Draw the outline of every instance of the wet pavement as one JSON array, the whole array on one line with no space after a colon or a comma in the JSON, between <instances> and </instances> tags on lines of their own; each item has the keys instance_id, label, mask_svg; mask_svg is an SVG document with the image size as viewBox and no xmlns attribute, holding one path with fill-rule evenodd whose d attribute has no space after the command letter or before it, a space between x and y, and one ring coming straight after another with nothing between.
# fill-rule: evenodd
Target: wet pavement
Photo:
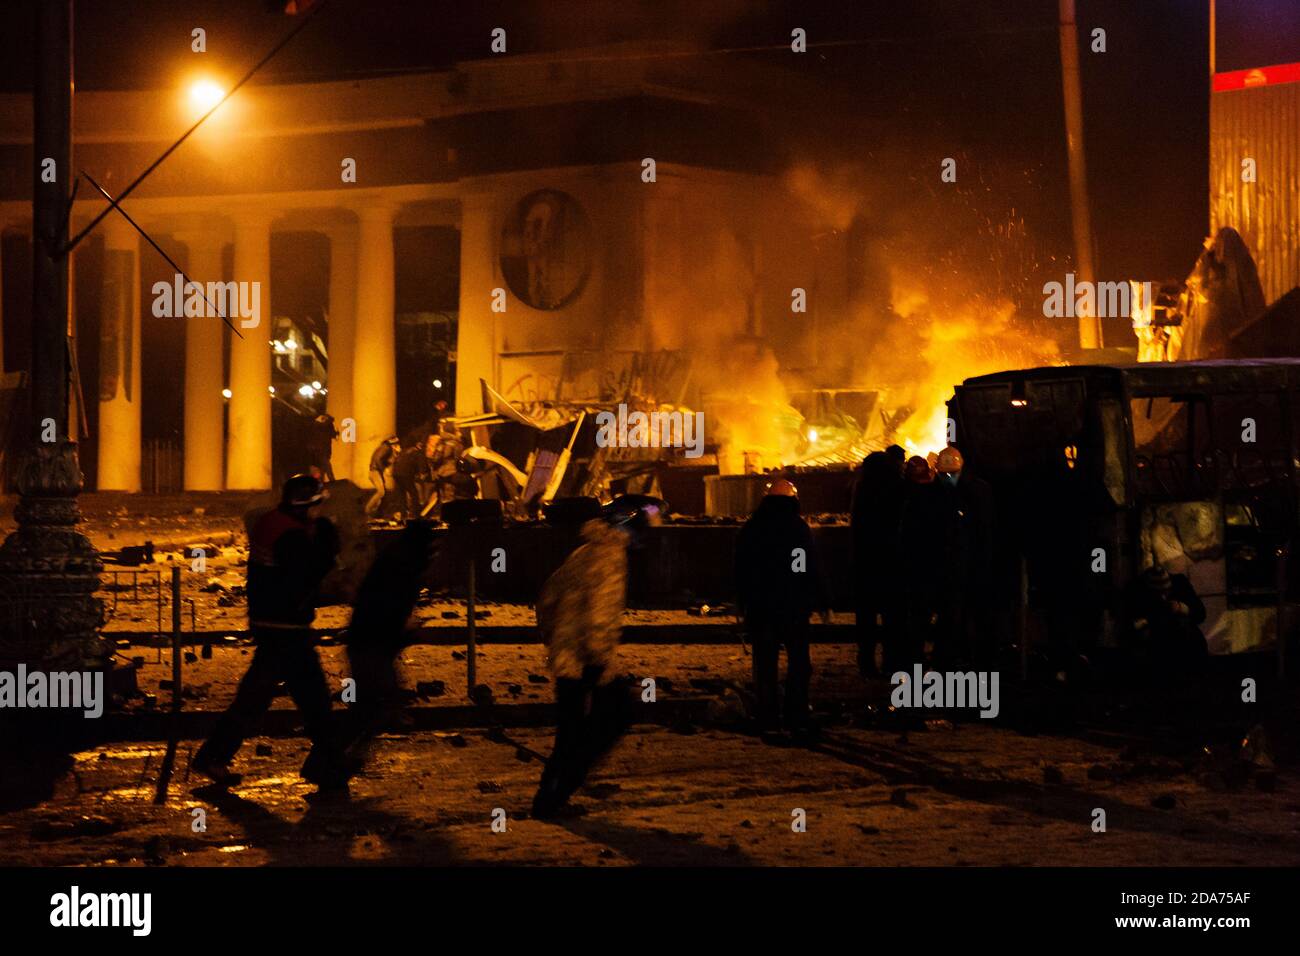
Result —
<instances>
[{"instance_id":1,"label":"wet pavement","mask_svg":"<svg viewBox=\"0 0 1300 956\"><path fill-rule=\"evenodd\" d=\"M544 727L389 734L377 740L367 772L343 795L318 796L296 774L307 748L301 739L250 739L235 764L245 780L227 793L202 785L185 770L194 741L181 741L175 756L176 773L157 804L165 744L109 745L77 754L73 768L58 781L52 801L0 815L0 865L189 865L222 866L355 864L710 865L1295 865L1300 862L1300 786L1284 777L1270 793L1249 786L1227 793L1208 788L1178 765L1157 760L1149 774L1097 773L1125 765L1120 749L1063 737L1029 736L979 723L939 724L909 733L836 727L810 748L773 746L733 730L704 726L636 726L573 801L580 815L550 823L527 818L551 734ZM1106 811L1106 832L1094 831L1097 808Z\"/></svg>"}]
</instances>

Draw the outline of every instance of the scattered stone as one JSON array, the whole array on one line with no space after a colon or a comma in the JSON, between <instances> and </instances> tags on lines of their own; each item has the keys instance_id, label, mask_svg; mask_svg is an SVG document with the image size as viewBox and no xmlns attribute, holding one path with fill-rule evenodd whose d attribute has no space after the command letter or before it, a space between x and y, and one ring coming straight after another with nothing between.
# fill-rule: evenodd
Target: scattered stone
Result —
<instances>
[{"instance_id":1,"label":"scattered stone","mask_svg":"<svg viewBox=\"0 0 1300 956\"><path fill-rule=\"evenodd\" d=\"M476 785L478 790L483 793L501 793L503 788L497 783L493 781L479 781Z\"/></svg>"},{"instance_id":2,"label":"scattered stone","mask_svg":"<svg viewBox=\"0 0 1300 956\"><path fill-rule=\"evenodd\" d=\"M460 661L464 661L466 657L465 653L460 651L452 651L451 656L453 660Z\"/></svg>"},{"instance_id":3,"label":"scattered stone","mask_svg":"<svg viewBox=\"0 0 1300 956\"><path fill-rule=\"evenodd\" d=\"M878 827L860 824L855 824L861 832L867 835L877 835L881 832Z\"/></svg>"},{"instance_id":4,"label":"scattered stone","mask_svg":"<svg viewBox=\"0 0 1300 956\"><path fill-rule=\"evenodd\" d=\"M441 618L446 619L455 619L460 617L460 612L456 610L445 610L441 612Z\"/></svg>"},{"instance_id":5,"label":"scattered stone","mask_svg":"<svg viewBox=\"0 0 1300 956\"><path fill-rule=\"evenodd\" d=\"M746 829L753 829L754 825L751 820L745 819L740 822L739 826Z\"/></svg>"},{"instance_id":6,"label":"scattered stone","mask_svg":"<svg viewBox=\"0 0 1300 956\"><path fill-rule=\"evenodd\" d=\"M453 746L459 748L463 748L468 746L467 740L459 733L435 732L435 736L445 740Z\"/></svg>"},{"instance_id":7,"label":"scattered stone","mask_svg":"<svg viewBox=\"0 0 1300 956\"><path fill-rule=\"evenodd\" d=\"M198 655L192 651L186 651L184 654L184 659L185 663L190 664L198 663Z\"/></svg>"},{"instance_id":8,"label":"scattered stone","mask_svg":"<svg viewBox=\"0 0 1300 956\"><path fill-rule=\"evenodd\" d=\"M416 687L417 694L423 698L429 698L440 697L444 695L446 689L444 681L438 680L429 680L427 681L418 681Z\"/></svg>"},{"instance_id":9,"label":"scattered stone","mask_svg":"<svg viewBox=\"0 0 1300 956\"><path fill-rule=\"evenodd\" d=\"M898 788L891 793L890 802L895 805L910 808L914 808L916 804L910 803L906 789Z\"/></svg>"},{"instance_id":10,"label":"scattered stone","mask_svg":"<svg viewBox=\"0 0 1300 956\"><path fill-rule=\"evenodd\" d=\"M925 729L928 731L950 731L954 729L954 725L950 720L944 719L931 719L925 721Z\"/></svg>"},{"instance_id":11,"label":"scattered stone","mask_svg":"<svg viewBox=\"0 0 1300 956\"><path fill-rule=\"evenodd\" d=\"M1111 770L1105 766L1100 764L1094 764L1089 767L1087 773L1087 779L1097 781L1104 781L1110 779L1112 775Z\"/></svg>"},{"instance_id":12,"label":"scattered stone","mask_svg":"<svg viewBox=\"0 0 1300 956\"><path fill-rule=\"evenodd\" d=\"M538 684L545 684L550 682L550 678L544 675L529 673L527 677L529 683Z\"/></svg>"},{"instance_id":13,"label":"scattered stone","mask_svg":"<svg viewBox=\"0 0 1300 956\"><path fill-rule=\"evenodd\" d=\"M514 697L520 696L522 693L522 685L513 683L507 684L507 690L510 695Z\"/></svg>"},{"instance_id":14,"label":"scattered stone","mask_svg":"<svg viewBox=\"0 0 1300 956\"><path fill-rule=\"evenodd\" d=\"M1172 794L1165 793L1152 798L1151 805L1157 809L1168 810L1174 809L1177 803L1176 797Z\"/></svg>"},{"instance_id":15,"label":"scattered stone","mask_svg":"<svg viewBox=\"0 0 1300 956\"><path fill-rule=\"evenodd\" d=\"M603 859L608 859L615 856L614 851L607 847L606 847L599 850L598 856Z\"/></svg>"},{"instance_id":16,"label":"scattered stone","mask_svg":"<svg viewBox=\"0 0 1300 956\"><path fill-rule=\"evenodd\" d=\"M669 731L682 735L693 735L698 732L697 728L687 719L683 717L677 717L669 726Z\"/></svg>"},{"instance_id":17,"label":"scattered stone","mask_svg":"<svg viewBox=\"0 0 1300 956\"><path fill-rule=\"evenodd\" d=\"M268 757L273 755L273 746L267 743L258 743L255 748L255 753L257 756Z\"/></svg>"},{"instance_id":18,"label":"scattered stone","mask_svg":"<svg viewBox=\"0 0 1300 956\"><path fill-rule=\"evenodd\" d=\"M1064 782L1064 777L1060 769L1052 765L1047 765L1043 767L1043 775L1044 783L1050 785L1062 785Z\"/></svg>"},{"instance_id":19,"label":"scattered stone","mask_svg":"<svg viewBox=\"0 0 1300 956\"><path fill-rule=\"evenodd\" d=\"M494 725L489 727L485 735L488 740L499 743L508 743L510 742L503 728L499 726Z\"/></svg>"},{"instance_id":20,"label":"scattered stone","mask_svg":"<svg viewBox=\"0 0 1300 956\"><path fill-rule=\"evenodd\" d=\"M516 759L521 762L528 763L534 759L533 755L530 751L523 747L516 747L515 756Z\"/></svg>"},{"instance_id":21,"label":"scattered stone","mask_svg":"<svg viewBox=\"0 0 1300 956\"><path fill-rule=\"evenodd\" d=\"M478 706L490 706L496 701L492 690L490 686L486 684L478 684L473 689L470 695L471 700Z\"/></svg>"}]
</instances>

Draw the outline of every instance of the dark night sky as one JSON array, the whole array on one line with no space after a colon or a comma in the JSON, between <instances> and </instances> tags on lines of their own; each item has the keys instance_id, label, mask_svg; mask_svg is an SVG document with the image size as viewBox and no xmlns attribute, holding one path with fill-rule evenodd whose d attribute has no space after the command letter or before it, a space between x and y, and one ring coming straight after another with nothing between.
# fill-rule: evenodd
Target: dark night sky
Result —
<instances>
[{"instance_id":1,"label":"dark night sky","mask_svg":"<svg viewBox=\"0 0 1300 956\"><path fill-rule=\"evenodd\" d=\"M868 150L888 137L929 139L948 151L1021 169L1013 200L1037 233L1055 243L1068 241L1068 215L1055 0L846 0L839 2L708 0L554 0L476 1L331 0L330 6L254 82L284 82L435 68L486 55L490 28L506 27L511 53L550 52L611 42L654 39L689 40L707 51L787 44L791 27L806 28L814 50L804 58L787 53L712 53L713 59L740 56L772 60L859 99L867 139L846 138L842 148ZM1102 277L1177 277L1191 266L1206 228L1208 0L1078 0L1080 33L1099 25L1108 31L1108 52L1082 55L1090 182ZM77 81L81 90L165 86L192 64L190 29L206 28L210 62L237 75L296 23L265 0L77 0ZM1300 59L1300 4L1293 0L1220 0L1220 69ZM0 83L9 92L29 88L32 64L30 29L34 0L8 0ZM816 103L788 122L817 125Z\"/></svg>"}]
</instances>

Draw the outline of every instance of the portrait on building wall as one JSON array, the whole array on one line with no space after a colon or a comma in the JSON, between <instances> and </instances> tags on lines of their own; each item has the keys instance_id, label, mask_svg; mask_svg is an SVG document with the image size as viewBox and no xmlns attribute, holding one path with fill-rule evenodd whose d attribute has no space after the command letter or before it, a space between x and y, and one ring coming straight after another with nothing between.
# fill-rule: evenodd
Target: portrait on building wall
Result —
<instances>
[{"instance_id":1,"label":"portrait on building wall","mask_svg":"<svg viewBox=\"0 0 1300 956\"><path fill-rule=\"evenodd\" d=\"M555 310L566 305L579 295L587 279L590 267L591 226L585 212L573 197L557 190L540 190L525 196L512 210L502 230L501 268L511 292L534 309Z\"/></svg>"}]
</instances>

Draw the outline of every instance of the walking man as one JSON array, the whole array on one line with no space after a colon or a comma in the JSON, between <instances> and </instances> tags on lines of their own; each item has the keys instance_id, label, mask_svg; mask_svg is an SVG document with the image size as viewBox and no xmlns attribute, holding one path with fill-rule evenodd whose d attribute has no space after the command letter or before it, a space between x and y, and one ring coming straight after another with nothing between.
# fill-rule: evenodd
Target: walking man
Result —
<instances>
[{"instance_id":1,"label":"walking man","mask_svg":"<svg viewBox=\"0 0 1300 956\"><path fill-rule=\"evenodd\" d=\"M617 500L607 507L604 517L586 520L581 526L581 543L544 584L537 605L537 618L548 653L550 669L555 678L558 718L555 742L533 803L533 816L543 818L556 815L584 781L592 765L613 747L627 725L626 687L614 678L612 667L622 628L630 542L655 520L658 510L654 498L624 506Z\"/></svg>"},{"instance_id":2,"label":"walking man","mask_svg":"<svg viewBox=\"0 0 1300 956\"><path fill-rule=\"evenodd\" d=\"M247 589L250 628L255 645L253 659L238 688L235 699L192 760L192 769L223 785L233 785L241 778L230 771L230 762L271 705L281 682L287 685L313 746L301 771L304 778L326 790L346 786L331 714L331 695L316 652L310 628L315 616L315 601L321 581L334 565L339 549L337 529L318 513L326 495L320 480L308 475L296 475L284 482L280 506L260 516L250 532Z\"/></svg>"}]
</instances>

